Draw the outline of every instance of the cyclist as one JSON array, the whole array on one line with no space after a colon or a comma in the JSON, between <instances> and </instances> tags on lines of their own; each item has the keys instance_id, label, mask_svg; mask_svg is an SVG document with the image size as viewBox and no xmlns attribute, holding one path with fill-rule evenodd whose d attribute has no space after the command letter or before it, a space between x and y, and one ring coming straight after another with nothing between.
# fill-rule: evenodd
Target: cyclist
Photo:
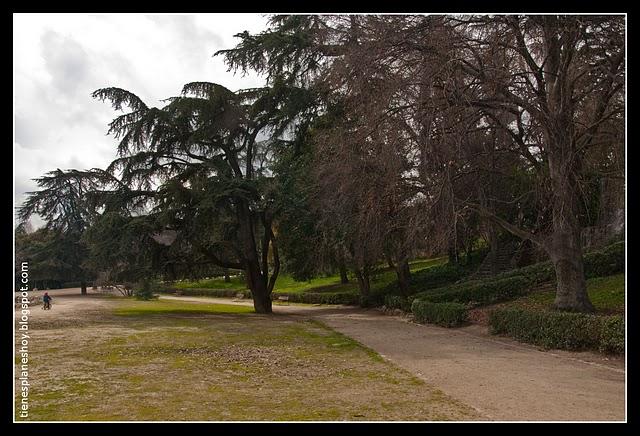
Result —
<instances>
[{"instance_id":1,"label":"cyclist","mask_svg":"<svg viewBox=\"0 0 640 436\"><path fill-rule=\"evenodd\" d=\"M43 309L47 310L51 308L51 304L50 304L52 299L53 298L48 295L48 292L45 292L43 299L44 304Z\"/></svg>"}]
</instances>

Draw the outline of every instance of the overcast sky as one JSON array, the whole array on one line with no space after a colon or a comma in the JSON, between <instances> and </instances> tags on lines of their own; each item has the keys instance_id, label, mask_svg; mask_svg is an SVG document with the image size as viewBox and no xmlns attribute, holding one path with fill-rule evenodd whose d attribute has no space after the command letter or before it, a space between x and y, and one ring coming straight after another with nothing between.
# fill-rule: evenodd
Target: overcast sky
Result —
<instances>
[{"instance_id":1,"label":"overcast sky","mask_svg":"<svg viewBox=\"0 0 640 436\"><path fill-rule=\"evenodd\" d=\"M211 57L218 49L233 48L238 40L232 36L242 31L257 32L266 28L267 17L261 14L148 15L134 14L92 15L82 14L14 14L14 91L15 125L14 156L15 202L17 207L25 198L24 193L38 189L32 179L54 169L84 169L107 166L115 157L116 139L106 135L108 123L119 114L108 103L92 99L90 93L99 88L114 86L132 91L150 106L161 105L160 99L178 95L183 84L194 81L208 81L221 84L232 90L263 85L264 81L254 74L245 76L228 72L221 56Z\"/></svg>"}]
</instances>

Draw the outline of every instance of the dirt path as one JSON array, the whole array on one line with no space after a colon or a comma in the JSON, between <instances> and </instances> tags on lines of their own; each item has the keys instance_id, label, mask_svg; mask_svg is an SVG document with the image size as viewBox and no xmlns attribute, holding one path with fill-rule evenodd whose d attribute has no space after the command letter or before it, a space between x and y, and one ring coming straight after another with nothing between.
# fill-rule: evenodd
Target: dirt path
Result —
<instances>
[{"instance_id":1,"label":"dirt path","mask_svg":"<svg viewBox=\"0 0 640 436\"><path fill-rule=\"evenodd\" d=\"M587 352L545 351L507 338L490 336L484 327L475 325L458 329L448 329L435 326L410 323L403 317L385 315L376 310L365 310L339 306L311 306L286 305L274 307L274 313L315 318L375 350L389 360L419 376L429 383L478 410L490 420L504 420L508 421L531 420L559 421L568 420L625 420L625 379L624 360ZM212 301L205 297L165 297L196 301ZM230 299L215 299L221 302L235 304L251 304L251 301L234 301Z\"/></svg>"},{"instance_id":2,"label":"dirt path","mask_svg":"<svg viewBox=\"0 0 640 436\"><path fill-rule=\"evenodd\" d=\"M447 329L434 326L413 324L397 318L369 311L339 315L320 315L326 324L372 348L398 365L415 373L429 383L478 410L492 420L625 420L625 379L623 359L607 360L598 354L544 351L518 343L507 338L498 338L488 335L485 328L474 326L458 329Z\"/></svg>"},{"instance_id":3,"label":"dirt path","mask_svg":"<svg viewBox=\"0 0 640 436\"><path fill-rule=\"evenodd\" d=\"M625 368L623 358L610 358L594 353L576 353L560 351L544 351L512 340L487 334L486 328L477 325L456 329L446 329L435 326L414 324L399 316L386 315L377 310L367 310L343 306L291 305L274 305L274 315L314 318L373 349L387 359L417 375L449 395L475 408L489 420L517 421L524 420L585 420L592 421L625 419ZM97 293L90 291L88 296L79 296L79 289L50 291L55 305L50 312L33 308L32 317L36 320L80 318L88 310L100 310L110 303L108 299L96 298ZM164 296L161 298L199 302L252 305L252 301L201 297Z\"/></svg>"}]
</instances>

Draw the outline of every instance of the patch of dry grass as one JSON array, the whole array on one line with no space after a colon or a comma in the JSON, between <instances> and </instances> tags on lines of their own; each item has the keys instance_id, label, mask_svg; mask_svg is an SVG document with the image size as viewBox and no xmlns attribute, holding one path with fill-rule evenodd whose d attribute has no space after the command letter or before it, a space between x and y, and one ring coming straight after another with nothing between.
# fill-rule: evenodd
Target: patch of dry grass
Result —
<instances>
[{"instance_id":1,"label":"patch of dry grass","mask_svg":"<svg viewBox=\"0 0 640 436\"><path fill-rule=\"evenodd\" d=\"M40 421L77 420L143 420L253 421L352 420L453 420L472 419L476 416L470 408L446 396L405 371L384 360L375 352L317 322L292 318L230 313L204 313L200 310L188 310L181 301L177 313L164 305L162 315L137 314L130 302L113 301L113 309L126 312L127 316L104 314L93 321L86 317L81 327L47 325L32 332L30 420Z\"/></svg>"}]
</instances>

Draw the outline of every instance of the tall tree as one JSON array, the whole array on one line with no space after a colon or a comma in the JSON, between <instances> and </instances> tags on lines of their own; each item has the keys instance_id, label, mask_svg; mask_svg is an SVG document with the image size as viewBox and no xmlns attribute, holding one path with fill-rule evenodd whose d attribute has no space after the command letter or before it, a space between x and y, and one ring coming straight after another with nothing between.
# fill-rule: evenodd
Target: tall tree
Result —
<instances>
[{"instance_id":1,"label":"tall tree","mask_svg":"<svg viewBox=\"0 0 640 436\"><path fill-rule=\"evenodd\" d=\"M61 268L71 273L81 284L81 294L87 294L87 281L92 277L93 271L86 265L87 248L82 240L82 236L91 223L95 213L88 202L86 194L97 187L97 181L87 172L75 170L64 171L56 169L35 180L41 190L27 193L27 198L18 211L18 218L23 222L27 222L33 214L38 214L43 218L46 224L46 228L54 233L55 237L42 248L47 250L52 261L61 263Z\"/></svg>"},{"instance_id":2,"label":"tall tree","mask_svg":"<svg viewBox=\"0 0 640 436\"><path fill-rule=\"evenodd\" d=\"M154 214L161 227L177 231L176 242L188 245L212 263L221 267L244 270L253 297L255 310L259 313L272 313L271 294L280 270L280 261L274 228L277 211L274 205L270 165L273 144L289 126L288 107L305 95L290 88L274 87L233 92L216 83L196 82L185 85L180 96L168 99L168 104L161 108L149 107L133 93L117 88L103 88L92 93L95 98L111 101L116 111L126 106L132 111L118 117L111 123L109 132L121 140L118 147L119 158L107 169L125 184L142 187L127 197L127 201L144 201L143 214ZM271 140L258 140L259 136L270 136Z\"/></svg>"}]
</instances>

